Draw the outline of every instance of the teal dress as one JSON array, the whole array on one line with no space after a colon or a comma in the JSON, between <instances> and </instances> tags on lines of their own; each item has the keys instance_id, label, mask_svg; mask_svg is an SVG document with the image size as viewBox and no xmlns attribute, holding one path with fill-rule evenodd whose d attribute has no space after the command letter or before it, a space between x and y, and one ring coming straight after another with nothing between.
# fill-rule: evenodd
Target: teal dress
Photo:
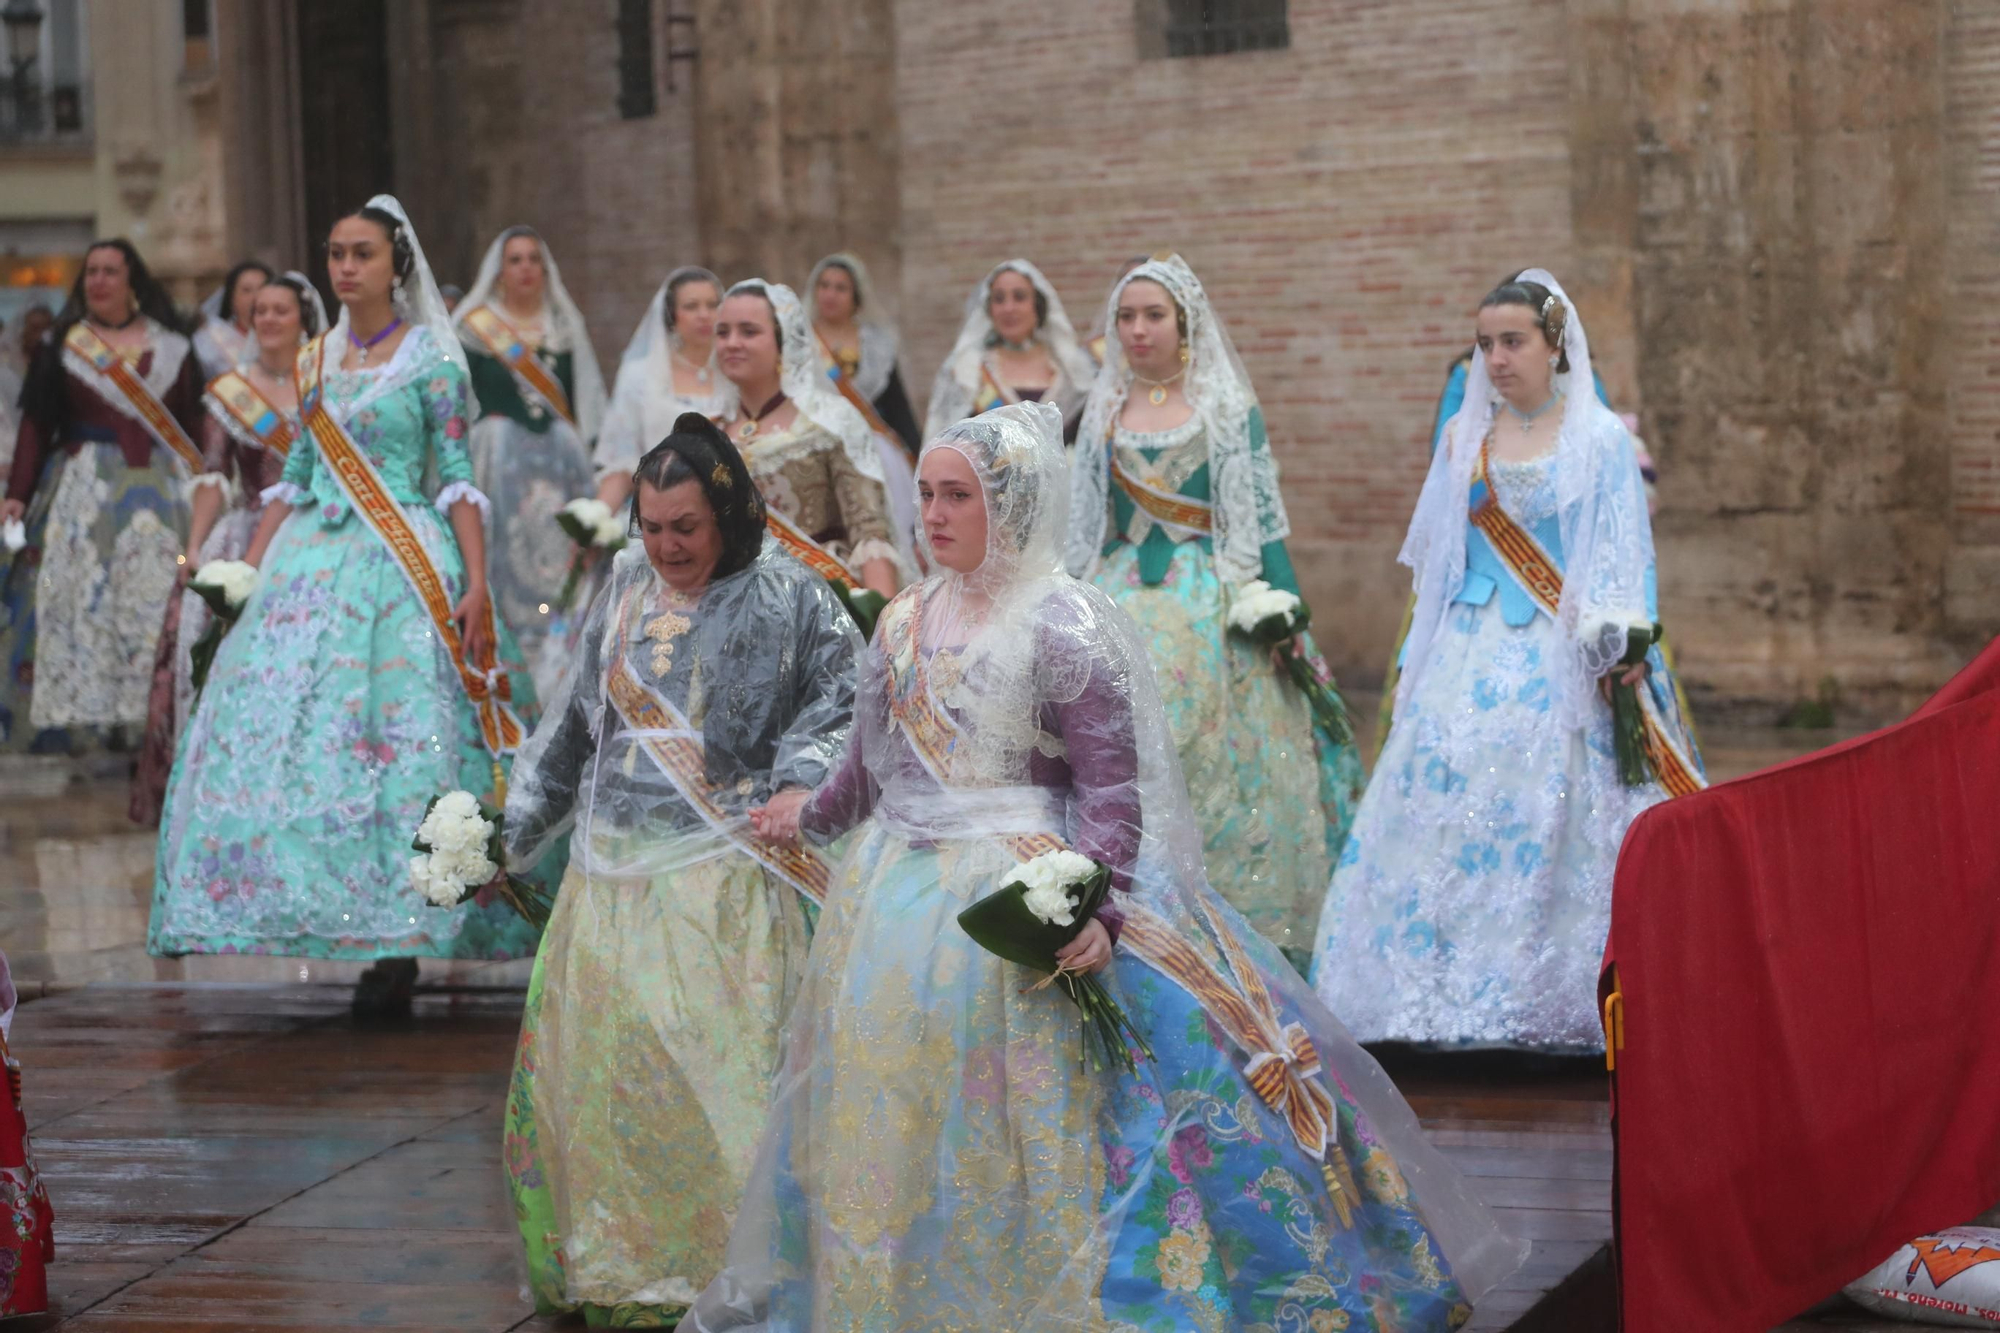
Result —
<instances>
[{"instance_id":1,"label":"teal dress","mask_svg":"<svg viewBox=\"0 0 2000 1333\"><path fill-rule=\"evenodd\" d=\"M307 435L295 443L284 470L281 495L295 507L266 551L258 586L221 647L180 743L162 821L148 948L154 954L261 953L333 959L415 956L503 959L533 955L537 934L503 905L442 910L429 906L409 884L411 841L431 796L461 788L495 804L502 771L484 747L472 707L432 621L381 539L354 512ZM417 327L383 368L325 373L324 400L402 506L456 601L464 589L464 564L444 511L461 498L478 499L466 446L466 380L427 328ZM532 685L503 624L500 656L525 724L534 717Z\"/></svg>"},{"instance_id":2,"label":"teal dress","mask_svg":"<svg viewBox=\"0 0 2000 1333\"><path fill-rule=\"evenodd\" d=\"M1113 485L1109 533L1095 581L1137 625L1149 646L1189 793L1202 829L1209 878L1215 889L1301 968L1309 957L1325 883L1337 861L1366 779L1358 752L1315 727L1307 701L1262 651L1227 631L1230 592L1216 569L1211 538L1165 528ZM1207 433L1198 414L1177 428L1141 434L1115 427L1110 442L1124 471L1156 488L1207 503L1211 496ZM1274 587L1298 593L1297 579L1282 540L1263 546L1261 577ZM1253 449L1266 449L1261 413L1252 412Z\"/></svg>"}]
</instances>

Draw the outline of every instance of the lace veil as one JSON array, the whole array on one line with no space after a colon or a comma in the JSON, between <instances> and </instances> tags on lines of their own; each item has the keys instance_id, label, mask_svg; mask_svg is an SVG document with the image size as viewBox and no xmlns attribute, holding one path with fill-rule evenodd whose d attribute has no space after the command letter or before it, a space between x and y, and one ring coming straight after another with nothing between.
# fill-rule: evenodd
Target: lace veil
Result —
<instances>
[{"instance_id":1,"label":"lace veil","mask_svg":"<svg viewBox=\"0 0 2000 1333\"><path fill-rule=\"evenodd\" d=\"M1130 282L1146 278L1166 289L1186 319L1189 356L1184 392L1203 424L1208 443L1214 550L1218 571L1227 582L1240 583L1260 576L1263 545L1289 536L1289 523L1280 493L1277 473L1254 388L1198 277L1179 255L1141 263L1114 285L1105 306L1105 326L1111 334L1084 411L1072 462L1073 504L1066 559L1070 572L1085 579L1095 570L1103 546L1109 475L1105 450L1134 378L1115 333L1119 298Z\"/></svg>"},{"instance_id":2,"label":"lace veil","mask_svg":"<svg viewBox=\"0 0 2000 1333\"><path fill-rule=\"evenodd\" d=\"M412 274L401 282L394 298L395 313L415 329L419 327L428 329L441 359L455 366L464 380L468 420L476 419L480 411L471 384L468 360L414 228L400 202L390 194L378 194L370 199L367 206L380 209L396 219L400 235L408 242L413 258ZM350 332L351 316L344 303L333 326L326 334L329 362L336 365Z\"/></svg>"},{"instance_id":3,"label":"lace veil","mask_svg":"<svg viewBox=\"0 0 2000 1333\"><path fill-rule=\"evenodd\" d=\"M839 440L856 469L864 476L883 483L884 471L876 435L866 418L819 372L813 330L797 295L789 287L755 278L741 281L728 288L726 297L752 292L766 297L775 312L780 340L780 387L804 417ZM736 400L733 388L726 411L734 408Z\"/></svg>"},{"instance_id":4,"label":"lace veil","mask_svg":"<svg viewBox=\"0 0 2000 1333\"><path fill-rule=\"evenodd\" d=\"M494 296L506 243L517 236L531 236L540 248L545 274L546 339L550 351L568 351L572 357L577 434L587 444L596 437L606 409L607 396L603 377L582 314L568 292L547 242L531 227L516 225L503 230L487 248L473 286L460 302L451 319L456 330L473 308L491 301L504 319L505 313Z\"/></svg>"},{"instance_id":5,"label":"lace veil","mask_svg":"<svg viewBox=\"0 0 2000 1333\"><path fill-rule=\"evenodd\" d=\"M1014 272L1027 279L1041 296L1046 313L1035 336L1054 360L1061 376L1060 384L1073 392L1086 391L1096 377L1097 365L1083 348L1057 292L1040 270L1027 259L1015 258L996 266L968 293L960 333L937 374L926 417L926 435L933 435L969 413L978 393L983 358L997 338L989 310L992 285L1004 272Z\"/></svg>"},{"instance_id":6,"label":"lace veil","mask_svg":"<svg viewBox=\"0 0 2000 1333\"><path fill-rule=\"evenodd\" d=\"M845 251L825 257L815 264L809 275L804 298L806 305L809 335L811 331L811 303L815 298L819 278L829 266L840 266L850 273L855 287L860 360L854 376L855 388L871 402L883 392L896 369L900 354L900 337L893 323L884 317L867 268L858 257ZM816 357L819 351L815 334L811 346Z\"/></svg>"},{"instance_id":7,"label":"lace veil","mask_svg":"<svg viewBox=\"0 0 2000 1333\"><path fill-rule=\"evenodd\" d=\"M1627 625L1646 617L1645 579L1654 557L1643 486L1624 425L1595 395L1589 342L1582 319L1564 289L1546 269L1529 269L1518 280L1542 283L1569 309L1561 340L1570 369L1556 376L1553 386L1565 396L1564 417L1554 449L1564 580L1557 620L1562 636L1563 658L1553 668L1558 716L1567 727L1587 726L1599 705L1595 682L1624 657ZM1468 495L1481 447L1491 429L1498 402L1483 352L1474 350L1463 405L1447 425L1444 446L1436 452L1399 557L1412 570L1416 602L1397 691L1399 709L1413 698L1427 667L1436 632L1465 579Z\"/></svg>"}]
</instances>

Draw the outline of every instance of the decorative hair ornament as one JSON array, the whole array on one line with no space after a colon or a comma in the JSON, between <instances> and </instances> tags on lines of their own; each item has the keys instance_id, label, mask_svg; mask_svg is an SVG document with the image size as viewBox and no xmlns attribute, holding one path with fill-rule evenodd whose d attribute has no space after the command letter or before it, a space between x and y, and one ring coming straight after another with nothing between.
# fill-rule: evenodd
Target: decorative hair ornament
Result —
<instances>
[{"instance_id":1,"label":"decorative hair ornament","mask_svg":"<svg viewBox=\"0 0 2000 1333\"><path fill-rule=\"evenodd\" d=\"M1562 347L1565 339L1569 313L1566 305L1558 296L1551 294L1545 300L1541 309L1541 323L1546 335L1555 346Z\"/></svg>"}]
</instances>

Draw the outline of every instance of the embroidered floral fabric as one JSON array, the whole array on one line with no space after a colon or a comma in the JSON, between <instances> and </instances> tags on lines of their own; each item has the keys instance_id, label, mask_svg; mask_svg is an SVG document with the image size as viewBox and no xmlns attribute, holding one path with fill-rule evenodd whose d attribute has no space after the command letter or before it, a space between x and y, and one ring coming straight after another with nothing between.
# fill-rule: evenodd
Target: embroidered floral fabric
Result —
<instances>
[{"instance_id":1,"label":"embroidered floral fabric","mask_svg":"<svg viewBox=\"0 0 2000 1333\"><path fill-rule=\"evenodd\" d=\"M502 904L432 909L409 886L410 841L431 796L459 788L492 800L498 774L449 655L391 552L351 509L307 436L294 444L283 473L302 498L267 550L258 587L216 656L201 705L186 728L169 785L148 946L156 954L252 952L355 959L402 956L512 958L532 951L536 933ZM439 355L436 336L423 326L410 331L387 366L367 372L328 371L327 405L385 480L456 600L463 592L464 567L452 532L430 498L437 482L470 490L464 373ZM535 716L533 685L503 625L502 659L524 722Z\"/></svg>"}]
</instances>

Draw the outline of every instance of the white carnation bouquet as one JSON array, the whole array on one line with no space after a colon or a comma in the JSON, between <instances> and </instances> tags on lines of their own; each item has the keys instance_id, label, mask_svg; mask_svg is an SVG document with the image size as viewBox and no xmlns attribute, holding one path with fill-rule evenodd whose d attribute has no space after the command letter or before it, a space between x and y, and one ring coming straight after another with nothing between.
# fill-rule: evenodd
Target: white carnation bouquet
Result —
<instances>
[{"instance_id":1,"label":"white carnation bouquet","mask_svg":"<svg viewBox=\"0 0 2000 1333\"><path fill-rule=\"evenodd\" d=\"M1228 618L1229 629L1259 646L1276 650L1278 658L1311 707L1316 725L1338 744L1351 743L1352 731L1345 709L1334 689L1332 677L1319 654L1298 651L1297 637L1304 633L1310 621L1310 611L1296 594L1275 588L1262 580L1251 580L1235 588L1231 596Z\"/></svg>"},{"instance_id":2,"label":"white carnation bouquet","mask_svg":"<svg viewBox=\"0 0 2000 1333\"><path fill-rule=\"evenodd\" d=\"M1110 868L1090 858L1065 849L1043 853L1017 867L997 891L958 914L958 923L976 943L997 956L1048 975L1031 990L1059 983L1083 1012L1085 1053L1097 1070L1116 1064L1135 1072L1134 1047L1148 1060L1154 1055L1144 1037L1096 977L1060 964L1056 954L1079 935L1110 892Z\"/></svg>"},{"instance_id":3,"label":"white carnation bouquet","mask_svg":"<svg viewBox=\"0 0 2000 1333\"><path fill-rule=\"evenodd\" d=\"M457 790L431 799L412 845L419 854L408 861L412 885L432 906L450 909L467 902L499 875L496 891L520 916L538 928L547 924L552 904L535 885L512 874L500 875L505 858L503 839L504 814L488 812L471 792Z\"/></svg>"},{"instance_id":4,"label":"white carnation bouquet","mask_svg":"<svg viewBox=\"0 0 2000 1333\"><path fill-rule=\"evenodd\" d=\"M556 516L556 522L577 546L556 604L559 611L567 612L572 606L576 590L591 555L595 552L613 553L627 545L628 533L626 521L617 516L609 505L595 498L581 498L569 501Z\"/></svg>"},{"instance_id":5,"label":"white carnation bouquet","mask_svg":"<svg viewBox=\"0 0 2000 1333\"><path fill-rule=\"evenodd\" d=\"M239 618L258 582L259 574L256 567L239 560L214 560L203 564L189 581L188 588L202 598L212 612L210 621L202 634L190 648L191 682L193 693L189 711L196 707L215 655L223 638Z\"/></svg>"}]
</instances>

